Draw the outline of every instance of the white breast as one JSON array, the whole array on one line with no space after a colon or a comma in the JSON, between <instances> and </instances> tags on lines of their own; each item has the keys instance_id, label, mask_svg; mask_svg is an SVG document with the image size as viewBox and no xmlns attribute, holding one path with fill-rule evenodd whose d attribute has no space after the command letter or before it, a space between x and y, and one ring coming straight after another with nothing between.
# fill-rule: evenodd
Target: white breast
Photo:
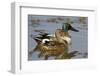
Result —
<instances>
[{"instance_id":1,"label":"white breast","mask_svg":"<svg viewBox=\"0 0 100 76\"><path fill-rule=\"evenodd\" d=\"M62 39L67 41L69 45L70 43L71 45L71 38L69 37L63 36L65 37L61 37Z\"/></svg>"}]
</instances>

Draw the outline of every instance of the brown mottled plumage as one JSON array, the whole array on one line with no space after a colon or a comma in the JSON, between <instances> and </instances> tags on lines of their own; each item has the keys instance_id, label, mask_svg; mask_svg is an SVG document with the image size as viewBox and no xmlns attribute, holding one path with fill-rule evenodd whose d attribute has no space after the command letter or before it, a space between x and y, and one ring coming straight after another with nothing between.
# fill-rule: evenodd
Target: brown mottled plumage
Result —
<instances>
[{"instance_id":1,"label":"brown mottled plumage","mask_svg":"<svg viewBox=\"0 0 100 76\"><path fill-rule=\"evenodd\" d=\"M40 57L42 56L46 58L44 59L48 59L48 57L53 56L58 56L64 52L64 51L68 49L67 46L62 43L61 43L54 41L49 41L51 42L47 44L49 45L46 45L42 43L38 44L38 50L40 50L39 58ZM67 43L66 42L66 44L67 44Z\"/></svg>"}]
</instances>

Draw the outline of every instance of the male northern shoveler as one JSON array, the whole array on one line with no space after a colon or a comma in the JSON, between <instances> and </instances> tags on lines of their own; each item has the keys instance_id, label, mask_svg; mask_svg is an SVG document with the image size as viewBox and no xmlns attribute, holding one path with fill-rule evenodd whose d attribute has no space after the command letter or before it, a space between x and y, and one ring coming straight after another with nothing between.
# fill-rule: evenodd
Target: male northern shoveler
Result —
<instances>
[{"instance_id":1,"label":"male northern shoveler","mask_svg":"<svg viewBox=\"0 0 100 76\"><path fill-rule=\"evenodd\" d=\"M71 42L71 36L70 36L68 31L71 30L77 32L79 31L75 29L71 26L72 25L68 23L64 23L62 27L62 29L57 29L55 32L55 37L51 37L47 34L39 34L42 36L34 38L34 40L38 43L35 49L34 50L34 51L39 50L40 52L39 57L44 56L45 58L46 59L47 59L52 56L54 57L54 55L56 59L57 58L62 59L60 58L64 56L62 54L66 55L64 53L64 52L66 49L68 53L68 47L70 46L68 46Z\"/></svg>"}]
</instances>

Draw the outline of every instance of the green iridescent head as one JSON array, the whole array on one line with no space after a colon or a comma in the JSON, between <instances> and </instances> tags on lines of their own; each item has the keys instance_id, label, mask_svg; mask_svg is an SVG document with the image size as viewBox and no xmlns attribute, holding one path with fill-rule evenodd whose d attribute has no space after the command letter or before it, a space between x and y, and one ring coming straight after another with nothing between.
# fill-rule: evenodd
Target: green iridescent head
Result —
<instances>
[{"instance_id":1,"label":"green iridescent head","mask_svg":"<svg viewBox=\"0 0 100 76\"><path fill-rule=\"evenodd\" d=\"M62 28L62 29L64 32L68 32L70 30L77 32L79 32L79 31L72 27L71 24L67 23L63 23Z\"/></svg>"}]
</instances>

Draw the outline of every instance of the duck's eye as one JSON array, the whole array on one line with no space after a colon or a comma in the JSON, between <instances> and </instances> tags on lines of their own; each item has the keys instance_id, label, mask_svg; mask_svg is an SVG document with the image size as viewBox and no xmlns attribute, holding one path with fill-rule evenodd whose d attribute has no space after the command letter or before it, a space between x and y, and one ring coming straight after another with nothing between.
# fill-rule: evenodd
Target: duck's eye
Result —
<instances>
[{"instance_id":1,"label":"duck's eye","mask_svg":"<svg viewBox=\"0 0 100 76\"><path fill-rule=\"evenodd\" d=\"M68 30L69 30L73 27L70 26L68 26Z\"/></svg>"}]
</instances>

